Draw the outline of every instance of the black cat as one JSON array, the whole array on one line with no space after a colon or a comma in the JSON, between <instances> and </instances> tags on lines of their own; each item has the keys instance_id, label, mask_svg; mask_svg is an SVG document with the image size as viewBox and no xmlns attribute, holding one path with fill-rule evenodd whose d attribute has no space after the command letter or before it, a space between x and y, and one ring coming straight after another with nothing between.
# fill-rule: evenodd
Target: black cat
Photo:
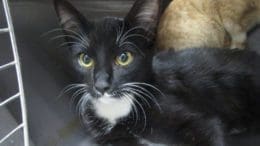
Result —
<instances>
[{"instance_id":1,"label":"black cat","mask_svg":"<svg viewBox=\"0 0 260 146\"><path fill-rule=\"evenodd\" d=\"M144 121L148 122L148 115L144 116L148 110L153 108L152 105L147 107L142 103L150 104L150 102L157 102L153 96L146 100L145 95L152 95L149 90L145 90L146 86L155 88L149 84L152 78L152 59L154 52L153 45L160 12L160 0L137 0L125 18L121 19L112 17L108 17L94 21L89 21L69 3L63 0L55 0L54 2L56 11L61 25L65 35L64 36L69 47L70 51L70 59L79 79L80 83L69 86L71 88L78 88L74 95L82 95L77 104L81 118L85 126L94 138L100 143L108 143L113 140L117 139L125 144L136 145L134 135L132 125L136 131L145 132L147 125L139 122ZM126 139L132 139L128 142L125 142ZM139 111L142 112L141 116Z\"/></svg>"},{"instance_id":2,"label":"black cat","mask_svg":"<svg viewBox=\"0 0 260 146\"><path fill-rule=\"evenodd\" d=\"M77 107L78 107L81 119L93 138L99 143L123 146L150 145L149 141L171 145L180 141L189 144L197 146L225 146L224 134L225 129L239 128L249 124L258 117L259 89L259 56L252 52L237 50L213 49L189 49L179 52L163 52L152 58L154 54L153 44L160 11L160 0L137 0L125 19L111 18L106 18L92 22L88 20L66 1L55 0L55 8L65 34L66 41L69 45L72 63L80 80L79 84L71 85L70 89L77 88L75 95L80 95Z\"/></svg>"}]
</instances>

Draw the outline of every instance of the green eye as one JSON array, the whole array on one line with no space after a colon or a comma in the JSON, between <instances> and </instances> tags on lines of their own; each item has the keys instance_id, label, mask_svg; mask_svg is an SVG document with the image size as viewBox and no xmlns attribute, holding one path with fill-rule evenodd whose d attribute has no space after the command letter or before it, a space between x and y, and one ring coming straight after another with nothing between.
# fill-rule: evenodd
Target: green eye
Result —
<instances>
[{"instance_id":1,"label":"green eye","mask_svg":"<svg viewBox=\"0 0 260 146\"><path fill-rule=\"evenodd\" d=\"M88 54L81 53L79 57L79 64L84 67L87 68L89 68L93 66L94 64L94 60L87 55Z\"/></svg>"},{"instance_id":2,"label":"green eye","mask_svg":"<svg viewBox=\"0 0 260 146\"><path fill-rule=\"evenodd\" d=\"M116 64L121 66L125 66L130 64L133 60L133 56L132 53L128 52L123 52L125 53L122 53L118 56L116 58Z\"/></svg>"}]
</instances>

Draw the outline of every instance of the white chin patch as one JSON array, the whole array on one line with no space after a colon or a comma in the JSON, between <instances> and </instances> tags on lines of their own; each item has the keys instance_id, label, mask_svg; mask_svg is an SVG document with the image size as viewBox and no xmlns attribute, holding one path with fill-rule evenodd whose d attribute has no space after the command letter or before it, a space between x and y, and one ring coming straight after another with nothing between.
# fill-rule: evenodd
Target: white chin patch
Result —
<instances>
[{"instance_id":1,"label":"white chin patch","mask_svg":"<svg viewBox=\"0 0 260 146\"><path fill-rule=\"evenodd\" d=\"M119 98L115 98L110 95L106 94L103 94L105 95L97 99L93 99L92 101L95 112L100 118L103 118L107 120L112 124L116 124L116 121L121 118L128 116L132 109L133 100L133 96L130 95L125 98L123 97Z\"/></svg>"},{"instance_id":2,"label":"white chin patch","mask_svg":"<svg viewBox=\"0 0 260 146\"><path fill-rule=\"evenodd\" d=\"M145 139L141 139L139 140L140 144L151 146L169 146L165 144L154 143L149 141Z\"/></svg>"}]
</instances>

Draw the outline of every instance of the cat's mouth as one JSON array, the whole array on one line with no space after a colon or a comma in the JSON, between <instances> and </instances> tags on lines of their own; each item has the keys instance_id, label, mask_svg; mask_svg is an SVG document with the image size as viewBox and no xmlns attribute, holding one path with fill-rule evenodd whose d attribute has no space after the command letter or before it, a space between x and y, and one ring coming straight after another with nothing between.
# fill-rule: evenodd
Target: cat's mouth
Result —
<instances>
[{"instance_id":1,"label":"cat's mouth","mask_svg":"<svg viewBox=\"0 0 260 146\"><path fill-rule=\"evenodd\" d=\"M97 116L104 119L108 120L111 124L116 124L116 121L121 118L128 116L132 110L132 106L134 105L133 97L134 99L133 95L122 96L119 98L117 97L113 97L112 95L105 93L104 96L98 98L94 98L91 100L92 106L93 104L93 109Z\"/></svg>"},{"instance_id":2,"label":"cat's mouth","mask_svg":"<svg viewBox=\"0 0 260 146\"><path fill-rule=\"evenodd\" d=\"M81 115L85 116L89 109L98 117L107 120L110 124L114 125L120 119L126 117L133 111L136 117L137 118L141 116L146 117L144 105L150 107L154 106L161 111L161 109L156 97L151 90L151 89L159 93L161 93L159 89L149 84L145 83L136 82L134 83L130 83L124 84L119 87L111 93L107 92L101 95L101 94L94 96L91 93L88 86L84 84L75 84L69 85L67 89L65 87L65 91L72 89L77 88L73 94L71 99L78 98L80 99L77 102L77 108Z\"/></svg>"},{"instance_id":3,"label":"cat's mouth","mask_svg":"<svg viewBox=\"0 0 260 146\"><path fill-rule=\"evenodd\" d=\"M100 102L104 104L112 104L112 103L117 101L117 99L108 93L104 93L104 95L100 96L97 100Z\"/></svg>"}]
</instances>

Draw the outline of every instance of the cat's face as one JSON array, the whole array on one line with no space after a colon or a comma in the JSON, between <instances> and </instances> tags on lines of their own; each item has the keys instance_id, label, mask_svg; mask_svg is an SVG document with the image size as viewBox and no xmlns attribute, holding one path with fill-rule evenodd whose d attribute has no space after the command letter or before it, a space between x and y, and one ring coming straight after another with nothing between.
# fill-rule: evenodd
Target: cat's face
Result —
<instances>
[{"instance_id":1,"label":"cat's face","mask_svg":"<svg viewBox=\"0 0 260 146\"><path fill-rule=\"evenodd\" d=\"M128 114L131 110L134 96L126 90L132 89L129 87L130 83L134 87L134 83L147 83L151 77L151 60L153 53L152 47L157 23L159 12L159 0L138 0L124 19L112 18L108 17L92 22L88 20L66 1L59 1L57 0L55 4L56 11L63 29L66 36L66 40L69 46L71 54L71 58L70 59L80 79L80 86L84 87L82 91L81 104L80 108L85 109L87 105L87 102L91 103L91 107L96 113L100 117L108 120L112 123L118 119Z\"/></svg>"}]
</instances>

